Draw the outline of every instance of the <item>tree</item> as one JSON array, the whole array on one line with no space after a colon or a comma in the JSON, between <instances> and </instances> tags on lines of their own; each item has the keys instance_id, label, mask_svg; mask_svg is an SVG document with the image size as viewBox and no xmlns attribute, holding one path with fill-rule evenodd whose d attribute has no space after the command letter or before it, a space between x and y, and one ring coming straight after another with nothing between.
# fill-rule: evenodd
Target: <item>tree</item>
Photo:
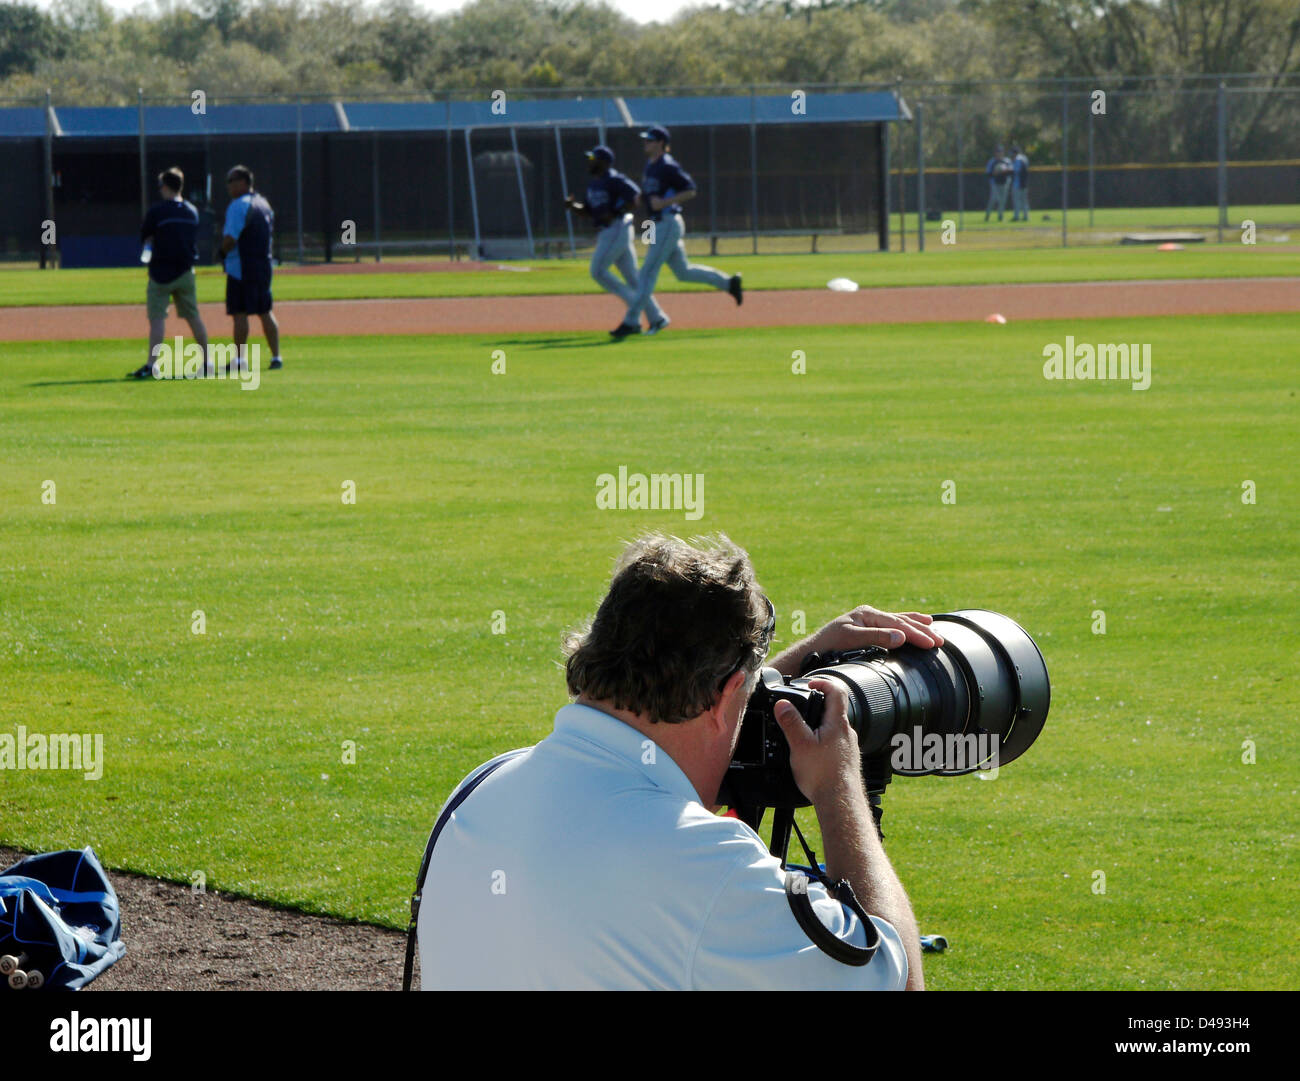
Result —
<instances>
[{"instance_id":1,"label":"tree","mask_svg":"<svg viewBox=\"0 0 1300 1081\"><path fill-rule=\"evenodd\" d=\"M66 54L70 36L67 31L39 9L25 4L7 4L0 7L0 78L19 72L33 72L40 60L60 58Z\"/></svg>"}]
</instances>

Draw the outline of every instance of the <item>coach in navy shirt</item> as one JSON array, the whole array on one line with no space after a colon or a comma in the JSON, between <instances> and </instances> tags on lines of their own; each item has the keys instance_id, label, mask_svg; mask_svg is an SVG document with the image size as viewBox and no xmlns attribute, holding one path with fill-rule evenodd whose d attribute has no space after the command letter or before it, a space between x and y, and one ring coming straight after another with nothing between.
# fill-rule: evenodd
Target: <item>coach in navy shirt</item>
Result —
<instances>
[{"instance_id":1,"label":"coach in navy shirt","mask_svg":"<svg viewBox=\"0 0 1300 1081\"><path fill-rule=\"evenodd\" d=\"M253 189L253 172L245 166L236 165L227 173L227 191L231 198L225 220L221 250L224 256L227 277L226 310L233 319L233 335L241 369L245 366L250 314L258 315L272 355L270 368L282 368L278 324L272 310L272 251L274 214L268 201Z\"/></svg>"},{"instance_id":2,"label":"coach in navy shirt","mask_svg":"<svg viewBox=\"0 0 1300 1081\"><path fill-rule=\"evenodd\" d=\"M174 300L178 316L187 321L206 362L208 355L208 336L198 308L195 277L193 267L197 259L196 245L199 216L195 206L182 198L184 179L182 171L173 166L157 176L161 199L150 208L141 227L142 258L148 264L147 312L149 323L149 353L145 365L129 374L136 379L153 375L157 348L162 344L168 307Z\"/></svg>"}]
</instances>

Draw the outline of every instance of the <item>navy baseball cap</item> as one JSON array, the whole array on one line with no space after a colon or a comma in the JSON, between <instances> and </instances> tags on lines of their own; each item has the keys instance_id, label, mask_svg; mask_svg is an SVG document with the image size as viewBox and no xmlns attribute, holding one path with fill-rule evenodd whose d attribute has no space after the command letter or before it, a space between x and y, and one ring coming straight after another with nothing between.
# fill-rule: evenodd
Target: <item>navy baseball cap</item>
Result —
<instances>
[{"instance_id":1,"label":"navy baseball cap","mask_svg":"<svg viewBox=\"0 0 1300 1081\"><path fill-rule=\"evenodd\" d=\"M601 161L612 165L615 159L612 151L609 147L602 144L594 147L586 152L586 157L590 160Z\"/></svg>"},{"instance_id":2,"label":"navy baseball cap","mask_svg":"<svg viewBox=\"0 0 1300 1081\"><path fill-rule=\"evenodd\" d=\"M655 125L648 127L640 133L641 140L655 140L662 141L666 143L670 141L669 131L664 127Z\"/></svg>"}]
</instances>

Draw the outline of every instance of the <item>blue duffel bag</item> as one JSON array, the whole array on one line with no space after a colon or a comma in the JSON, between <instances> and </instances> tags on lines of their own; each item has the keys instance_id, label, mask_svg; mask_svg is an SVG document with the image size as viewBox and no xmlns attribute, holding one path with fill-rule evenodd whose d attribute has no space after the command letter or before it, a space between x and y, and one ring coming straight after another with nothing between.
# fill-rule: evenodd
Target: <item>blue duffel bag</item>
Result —
<instances>
[{"instance_id":1,"label":"blue duffel bag","mask_svg":"<svg viewBox=\"0 0 1300 1081\"><path fill-rule=\"evenodd\" d=\"M91 847L29 856L0 873L0 991L30 989L80 989L125 955L125 945L121 942L118 898Z\"/></svg>"}]
</instances>

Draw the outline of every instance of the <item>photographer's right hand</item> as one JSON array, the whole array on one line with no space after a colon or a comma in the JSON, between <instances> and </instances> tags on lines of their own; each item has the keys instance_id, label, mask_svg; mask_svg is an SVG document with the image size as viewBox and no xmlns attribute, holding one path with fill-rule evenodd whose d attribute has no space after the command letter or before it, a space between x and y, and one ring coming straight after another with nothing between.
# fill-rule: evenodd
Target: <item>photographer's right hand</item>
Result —
<instances>
[{"instance_id":1,"label":"photographer's right hand","mask_svg":"<svg viewBox=\"0 0 1300 1081\"><path fill-rule=\"evenodd\" d=\"M837 679L812 679L808 685L826 696L821 724L816 730L810 728L793 704L782 700L773 711L790 747L790 764L798 788L815 807L829 800L840 800L847 794L862 794L861 768L857 733L848 722L845 690Z\"/></svg>"}]
</instances>

